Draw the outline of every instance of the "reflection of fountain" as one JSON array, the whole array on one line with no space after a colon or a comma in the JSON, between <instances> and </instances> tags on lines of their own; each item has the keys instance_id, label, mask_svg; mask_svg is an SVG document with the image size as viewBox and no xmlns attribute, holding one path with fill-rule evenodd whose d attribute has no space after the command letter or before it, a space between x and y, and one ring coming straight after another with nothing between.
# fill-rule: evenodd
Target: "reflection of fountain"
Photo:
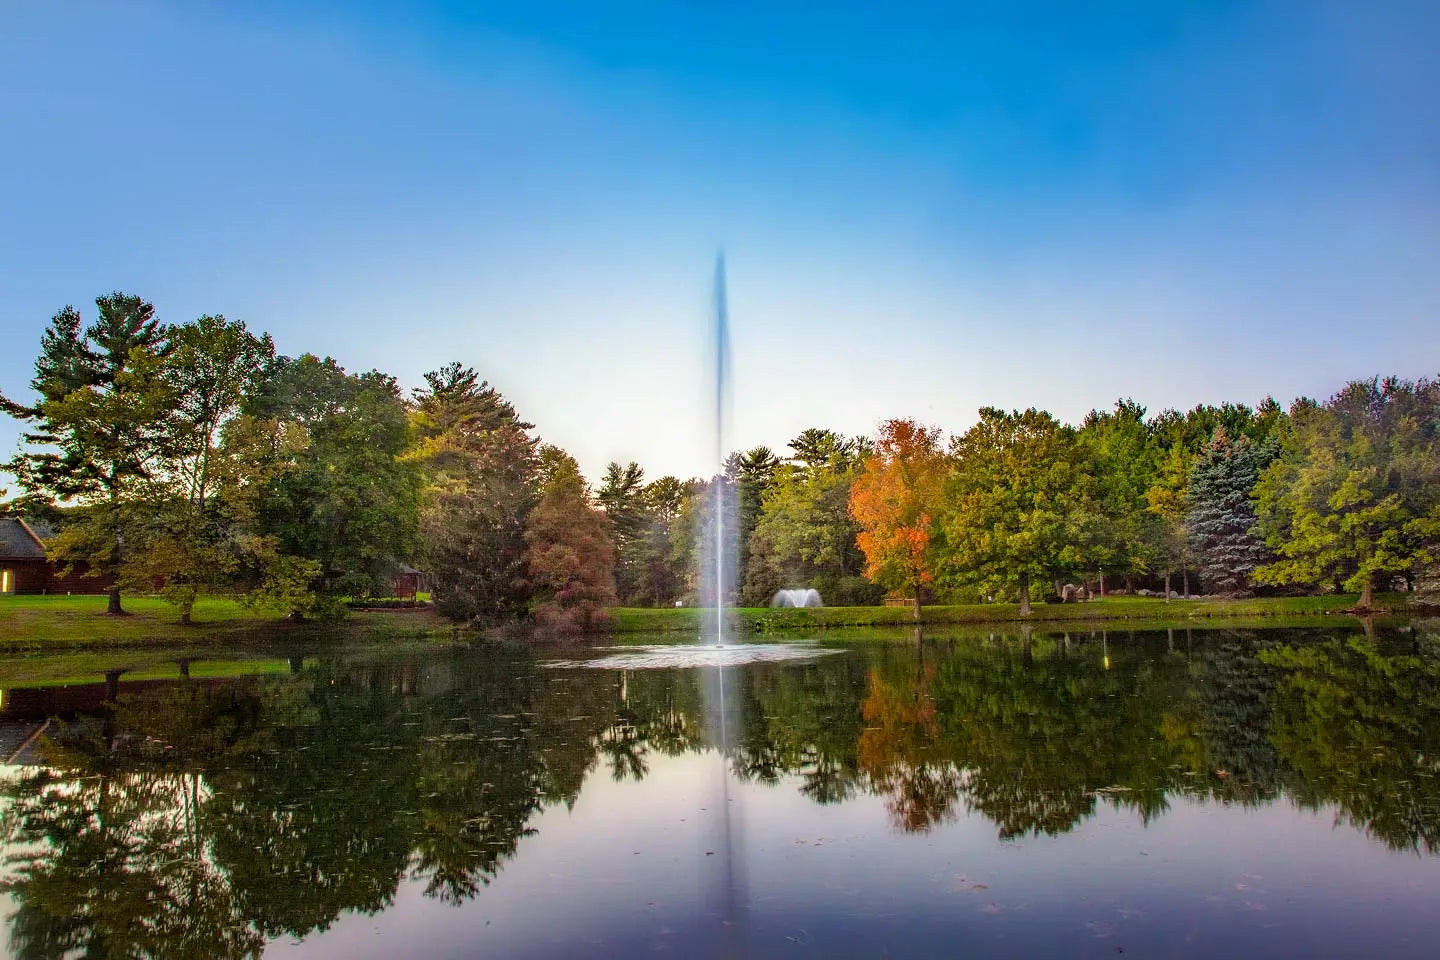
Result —
<instances>
[{"instance_id":1,"label":"reflection of fountain","mask_svg":"<svg viewBox=\"0 0 1440 960\"><path fill-rule=\"evenodd\" d=\"M807 589L782 589L775 594L770 603L770 607L821 607L823 604L818 590L811 588Z\"/></svg>"},{"instance_id":2,"label":"reflection of fountain","mask_svg":"<svg viewBox=\"0 0 1440 960\"><path fill-rule=\"evenodd\" d=\"M735 491L725 474L726 429L730 407L731 369L725 265L723 255L717 256L715 275L715 444L717 473L711 485L710 509L709 564L704 581L710 585L714 616L714 647L723 649L730 626L727 619L727 584L735 584L738 554L737 522L726 523L727 513L737 520ZM718 865L723 872L715 908L730 937L739 938L740 882L735 855L736 831L729 788L729 724L724 661L714 666L715 685L713 707L719 721L720 836L716 845L723 859ZM722 950L726 955L737 955L735 940Z\"/></svg>"}]
</instances>

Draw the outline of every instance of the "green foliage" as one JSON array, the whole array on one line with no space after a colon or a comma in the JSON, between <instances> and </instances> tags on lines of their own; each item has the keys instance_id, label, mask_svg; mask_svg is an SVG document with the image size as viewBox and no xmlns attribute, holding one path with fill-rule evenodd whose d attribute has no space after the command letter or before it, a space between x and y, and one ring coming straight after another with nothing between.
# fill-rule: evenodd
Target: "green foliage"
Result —
<instances>
[{"instance_id":1,"label":"green foliage","mask_svg":"<svg viewBox=\"0 0 1440 960\"><path fill-rule=\"evenodd\" d=\"M1145 420L1145 408L1128 399L1118 401L1112 413L1091 412L1077 434L1094 480L1095 511L1092 550L1094 562L1107 572L1130 575L1150 572L1161 553L1156 514L1150 510L1146 497L1159 478L1158 450L1150 441L1150 429Z\"/></svg>"},{"instance_id":2,"label":"green foliage","mask_svg":"<svg viewBox=\"0 0 1440 960\"><path fill-rule=\"evenodd\" d=\"M243 458L224 446L222 439L261 385L263 373L275 359L270 338L252 336L242 322L228 322L222 317L207 316L170 330L170 350L161 371L170 405L160 427L142 508L129 528L129 548L121 571L122 581L138 591L160 581L163 595L180 609L182 621L188 621L191 608L201 594L236 587L243 560L240 546L254 513L244 488L257 478Z\"/></svg>"},{"instance_id":3,"label":"green foliage","mask_svg":"<svg viewBox=\"0 0 1440 960\"><path fill-rule=\"evenodd\" d=\"M863 465L856 442L827 430L809 429L791 441L792 462L777 466L763 498L760 514L750 538L749 560L742 598L747 605L765 605L779 588L816 588L826 603L836 605L877 603L884 589L867 583L860 576L865 560L856 543L861 528L848 510L852 486Z\"/></svg>"},{"instance_id":4,"label":"green foliage","mask_svg":"<svg viewBox=\"0 0 1440 960\"><path fill-rule=\"evenodd\" d=\"M44 332L31 386L39 400L31 407L0 397L4 411L30 424L23 438L33 446L6 463L29 497L70 501L79 506L66 535L51 546L55 559L69 568L82 563L95 576L114 576L123 561L132 506L142 501L163 436L162 424L174 398L162 368L171 347L168 329L155 318L153 306L139 298L118 292L97 298L97 320L82 330L80 313L68 306L56 314ZM112 591L111 613L121 613L118 591Z\"/></svg>"},{"instance_id":5,"label":"green foliage","mask_svg":"<svg viewBox=\"0 0 1440 960\"><path fill-rule=\"evenodd\" d=\"M267 482L259 497L258 536L273 545L275 555L313 561L319 570L308 586L325 608L335 609L334 598L389 592L386 580L396 563L410 558L417 550L418 470L406 457L410 444L407 408L393 379L377 372L351 376L332 360L306 355L296 360L278 358L267 372L261 393L252 404L250 415L263 421L268 431ZM300 567L292 562L267 569L261 564L262 573L292 578Z\"/></svg>"},{"instance_id":6,"label":"green foliage","mask_svg":"<svg viewBox=\"0 0 1440 960\"><path fill-rule=\"evenodd\" d=\"M527 613L530 589L525 562L525 522L538 497L539 441L528 434L533 425L519 420L512 406L470 368L452 364L425 375L427 387L417 392L414 426L419 442L407 457L425 472L421 525L424 555L437 609L453 619L491 624L519 618Z\"/></svg>"},{"instance_id":7,"label":"green foliage","mask_svg":"<svg viewBox=\"0 0 1440 960\"><path fill-rule=\"evenodd\" d=\"M1058 423L1051 415L1033 409L1011 413L984 407L978 423L952 444L953 469L946 482L939 526L943 539L942 582L958 585L972 583L993 590L1018 588L1022 611L1028 612L1032 579L1045 580L1086 563L1087 527L1093 511L1093 482L1073 430Z\"/></svg>"},{"instance_id":8,"label":"green foliage","mask_svg":"<svg viewBox=\"0 0 1440 960\"><path fill-rule=\"evenodd\" d=\"M1324 405L1297 411L1292 428L1284 436L1281 456L1265 471L1255 490L1260 527L1277 558L1255 572L1259 582L1312 586L1335 584L1363 592L1362 605L1367 605L1375 589L1384 589L1394 577L1411 577L1434 558L1433 545L1440 542L1440 385L1424 380L1413 382L1389 379L1353 382Z\"/></svg>"},{"instance_id":9,"label":"green foliage","mask_svg":"<svg viewBox=\"0 0 1440 960\"><path fill-rule=\"evenodd\" d=\"M650 519L650 505L647 499L643 471L637 463L631 462L625 465L610 462L595 496L608 519L618 556L618 565L615 578L618 596L625 602L650 602L652 598L647 587L647 577L652 545L649 535Z\"/></svg>"}]
</instances>

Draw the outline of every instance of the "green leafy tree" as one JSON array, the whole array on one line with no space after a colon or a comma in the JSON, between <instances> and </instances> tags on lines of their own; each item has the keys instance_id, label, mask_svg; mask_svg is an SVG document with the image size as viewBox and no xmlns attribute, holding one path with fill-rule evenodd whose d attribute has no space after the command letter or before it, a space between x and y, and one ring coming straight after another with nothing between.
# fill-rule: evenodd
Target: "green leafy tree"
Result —
<instances>
[{"instance_id":1,"label":"green leafy tree","mask_svg":"<svg viewBox=\"0 0 1440 960\"><path fill-rule=\"evenodd\" d=\"M1412 382L1391 378L1353 382L1324 405L1298 409L1279 458L1266 469L1255 490L1261 530L1276 559L1255 571L1258 582L1307 585L1338 583L1361 593L1360 607L1371 608L1375 592L1399 577L1409 578L1433 558L1430 547L1440 535L1440 384L1425 380Z\"/></svg>"},{"instance_id":2,"label":"green leafy tree","mask_svg":"<svg viewBox=\"0 0 1440 960\"><path fill-rule=\"evenodd\" d=\"M877 603L882 592L860 576L865 560L856 543L861 529L849 510L850 490L864 463L856 443L827 430L810 429L790 443L796 457L777 468L763 500L760 518L750 539L750 560L744 588L748 604L763 604L781 587L815 587L829 605Z\"/></svg>"},{"instance_id":3,"label":"green leafy tree","mask_svg":"<svg viewBox=\"0 0 1440 960\"><path fill-rule=\"evenodd\" d=\"M254 395L264 370L274 361L274 348L268 337L255 338L242 322L228 322L222 317L206 316L173 329L161 376L169 392L169 408L162 422L141 514L131 526L133 545L122 568L124 581L140 585L163 581L162 594L179 608L181 622L186 624L199 593L231 586L241 564L237 539L245 515L223 497L256 479L243 458L230 455L222 442L224 432L238 419L243 405Z\"/></svg>"},{"instance_id":4,"label":"green leafy tree","mask_svg":"<svg viewBox=\"0 0 1440 960\"><path fill-rule=\"evenodd\" d=\"M1149 508L1146 494L1156 483L1158 470L1143 407L1128 399L1117 401L1113 412L1091 411L1077 434L1095 480L1096 516L1094 535L1095 560L1105 571L1125 575L1128 588L1133 589L1133 575L1148 573L1160 560L1155 526L1158 518Z\"/></svg>"},{"instance_id":5,"label":"green leafy tree","mask_svg":"<svg viewBox=\"0 0 1440 960\"><path fill-rule=\"evenodd\" d=\"M38 399L31 407L0 397L0 408L31 425L23 437L31 447L6 463L28 496L68 502L76 506L63 533L50 546L53 559L70 568L82 563L91 575L112 579L107 613L123 615L118 577L124 557L132 505L142 499L151 476L172 394L161 369L170 349L169 330L154 315L154 306L137 297L118 292L97 298L97 319L84 330L79 312L68 306L55 315L45 330L31 386Z\"/></svg>"},{"instance_id":6,"label":"green leafy tree","mask_svg":"<svg viewBox=\"0 0 1440 960\"><path fill-rule=\"evenodd\" d=\"M316 575L308 584L309 599L290 610L296 616L309 608L324 614L338 611L338 600L350 596L368 596L386 590L390 571L416 552L419 473L406 456L410 443L407 409L394 379L375 371L351 376L332 360L306 355L297 359L277 358L268 371L249 413L263 422L269 438L265 488L257 494L257 536L273 552L265 576L293 575L307 566L283 558L295 558L315 564Z\"/></svg>"},{"instance_id":7,"label":"green leafy tree","mask_svg":"<svg viewBox=\"0 0 1440 960\"><path fill-rule=\"evenodd\" d=\"M1171 595L1171 576L1178 571L1182 579L1182 596L1189 598L1189 573L1192 561L1187 530L1186 493L1188 478L1197 456L1182 443L1174 442L1167 448L1156 448L1154 455L1157 466L1154 480L1145 493L1146 508L1154 520L1147 529L1150 553L1164 576L1164 590L1167 601Z\"/></svg>"},{"instance_id":8,"label":"green leafy tree","mask_svg":"<svg viewBox=\"0 0 1440 960\"><path fill-rule=\"evenodd\" d=\"M1086 525L1092 509L1090 475L1073 430L1062 425L1047 413L1033 409L1009 413L993 408L982 408L979 422L952 444L953 469L945 485L940 523L943 539L941 567L943 579L954 585L975 584L988 589L1017 587L1022 615L1030 614L1030 587L1033 579L1046 580L1063 570L1078 568L1085 560Z\"/></svg>"}]
</instances>

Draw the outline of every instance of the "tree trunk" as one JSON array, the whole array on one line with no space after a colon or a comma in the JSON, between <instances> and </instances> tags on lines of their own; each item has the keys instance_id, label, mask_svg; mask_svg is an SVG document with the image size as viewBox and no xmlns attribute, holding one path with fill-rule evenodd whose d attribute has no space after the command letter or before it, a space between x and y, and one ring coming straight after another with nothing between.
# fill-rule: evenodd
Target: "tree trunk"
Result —
<instances>
[{"instance_id":1,"label":"tree trunk","mask_svg":"<svg viewBox=\"0 0 1440 960\"><path fill-rule=\"evenodd\" d=\"M915 595L913 599L913 617L916 622L921 621L921 605L922 607L919 585L915 590Z\"/></svg>"},{"instance_id":2,"label":"tree trunk","mask_svg":"<svg viewBox=\"0 0 1440 960\"><path fill-rule=\"evenodd\" d=\"M1373 608L1374 600L1374 577L1366 577L1363 583L1361 593L1358 604L1358 608L1364 610L1369 610Z\"/></svg>"},{"instance_id":3,"label":"tree trunk","mask_svg":"<svg viewBox=\"0 0 1440 960\"><path fill-rule=\"evenodd\" d=\"M183 626L188 626L192 624L192 604L186 604L180 607L179 618L179 624Z\"/></svg>"},{"instance_id":4,"label":"tree trunk","mask_svg":"<svg viewBox=\"0 0 1440 960\"><path fill-rule=\"evenodd\" d=\"M1030 595L1030 580L1028 572L1025 572L1020 575L1019 583L1020 597L1020 605L1019 612L1021 616L1027 616L1031 614Z\"/></svg>"},{"instance_id":5,"label":"tree trunk","mask_svg":"<svg viewBox=\"0 0 1440 960\"><path fill-rule=\"evenodd\" d=\"M1188 578L1188 569L1182 569L1182 577L1183 585L1182 592L1183 598L1187 600L1190 599L1190 590Z\"/></svg>"},{"instance_id":6,"label":"tree trunk","mask_svg":"<svg viewBox=\"0 0 1440 960\"><path fill-rule=\"evenodd\" d=\"M124 616L126 614L121 605L121 594L119 586L112 586L108 591L108 600L106 614L112 616Z\"/></svg>"},{"instance_id":7,"label":"tree trunk","mask_svg":"<svg viewBox=\"0 0 1440 960\"><path fill-rule=\"evenodd\" d=\"M1166 603L1170 602L1171 594L1171 574L1167 572L1164 579L1164 599Z\"/></svg>"},{"instance_id":8,"label":"tree trunk","mask_svg":"<svg viewBox=\"0 0 1440 960\"><path fill-rule=\"evenodd\" d=\"M1127 572L1125 576L1126 588L1127 594L1134 596L1133 573Z\"/></svg>"}]
</instances>

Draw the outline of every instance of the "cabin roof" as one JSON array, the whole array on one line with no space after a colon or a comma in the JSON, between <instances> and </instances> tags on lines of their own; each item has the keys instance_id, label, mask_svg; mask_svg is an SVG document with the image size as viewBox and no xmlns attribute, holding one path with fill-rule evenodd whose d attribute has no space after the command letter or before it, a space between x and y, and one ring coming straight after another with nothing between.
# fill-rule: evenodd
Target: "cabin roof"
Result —
<instances>
[{"instance_id":1,"label":"cabin roof","mask_svg":"<svg viewBox=\"0 0 1440 960\"><path fill-rule=\"evenodd\" d=\"M0 517L0 558L15 559L35 559L44 560L46 556L44 544L34 530L22 520L12 517Z\"/></svg>"}]
</instances>

